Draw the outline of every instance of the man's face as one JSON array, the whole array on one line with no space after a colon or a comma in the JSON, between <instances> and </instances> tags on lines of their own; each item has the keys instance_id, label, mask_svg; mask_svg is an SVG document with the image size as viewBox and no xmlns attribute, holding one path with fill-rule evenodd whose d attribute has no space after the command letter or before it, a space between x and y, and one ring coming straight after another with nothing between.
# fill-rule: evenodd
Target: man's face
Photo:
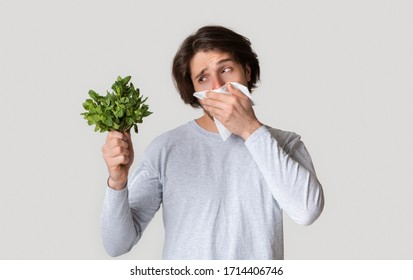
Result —
<instances>
[{"instance_id":1,"label":"man's face","mask_svg":"<svg viewBox=\"0 0 413 280\"><path fill-rule=\"evenodd\" d=\"M240 63L236 62L231 54L218 51L209 51L205 52L201 51L194 55L190 62L191 76L195 91L213 90L221 87L228 82L237 82L246 86L251 79L251 71L248 65L244 69Z\"/></svg>"}]
</instances>

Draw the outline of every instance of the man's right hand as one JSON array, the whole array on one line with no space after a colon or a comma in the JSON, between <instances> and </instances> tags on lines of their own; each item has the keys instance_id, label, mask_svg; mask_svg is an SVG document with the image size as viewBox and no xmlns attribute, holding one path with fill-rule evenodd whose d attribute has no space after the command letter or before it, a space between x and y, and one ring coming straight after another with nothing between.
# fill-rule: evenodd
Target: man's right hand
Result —
<instances>
[{"instance_id":1,"label":"man's right hand","mask_svg":"<svg viewBox=\"0 0 413 280\"><path fill-rule=\"evenodd\" d=\"M117 190L121 190L125 188L128 178L129 170L133 162L134 154L132 142L130 133L124 133L116 131L109 131L106 141L102 148L103 157L106 163L109 173L108 185L113 189Z\"/></svg>"}]
</instances>

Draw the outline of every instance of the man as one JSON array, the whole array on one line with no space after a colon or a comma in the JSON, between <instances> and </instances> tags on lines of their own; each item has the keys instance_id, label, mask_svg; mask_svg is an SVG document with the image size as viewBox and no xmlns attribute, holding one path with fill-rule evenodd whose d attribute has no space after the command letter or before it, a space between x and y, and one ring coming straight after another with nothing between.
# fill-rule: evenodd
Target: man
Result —
<instances>
[{"instance_id":1,"label":"man","mask_svg":"<svg viewBox=\"0 0 413 280\"><path fill-rule=\"evenodd\" d=\"M137 243L144 230L162 203L165 232L163 259L283 259L283 210L298 224L308 225L314 222L322 212L324 203L322 187L318 181L308 152L297 134L278 130L262 124L255 115L250 99L230 83L236 82L245 86L251 91L256 85L260 72L258 60L248 39L228 29L218 26L205 26L185 40L174 58L173 73L177 88L184 102L196 108L203 107L203 116L187 123L156 138L145 151L134 173L127 179L134 156L130 134L110 132L102 149L109 172L108 186L102 216L102 228L104 245L109 255L116 256L126 253ZM224 142L218 133L214 118L221 122L233 134ZM228 85L230 95L209 91ZM206 98L201 100L194 97L193 92L206 91Z\"/></svg>"}]
</instances>

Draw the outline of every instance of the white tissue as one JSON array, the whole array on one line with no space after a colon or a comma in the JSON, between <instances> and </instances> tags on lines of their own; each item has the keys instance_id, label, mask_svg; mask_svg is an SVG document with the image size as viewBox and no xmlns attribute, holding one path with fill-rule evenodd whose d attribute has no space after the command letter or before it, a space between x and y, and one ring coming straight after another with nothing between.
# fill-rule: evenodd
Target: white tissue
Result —
<instances>
[{"instance_id":1,"label":"white tissue","mask_svg":"<svg viewBox=\"0 0 413 280\"><path fill-rule=\"evenodd\" d=\"M216 125L220 135L224 141L231 135L231 133L220 121L215 118L214 117L214 121ZM254 105L253 100L252 102L252 97L248 89L248 88L241 84L236 82L230 82L234 87L238 89L244 94L251 100L252 105ZM215 90L211 90L211 91L225 94L230 94L227 87L228 83L223 86L222 87ZM198 98L202 99L206 98L206 92L210 90L205 91L195 92L193 95Z\"/></svg>"}]
</instances>

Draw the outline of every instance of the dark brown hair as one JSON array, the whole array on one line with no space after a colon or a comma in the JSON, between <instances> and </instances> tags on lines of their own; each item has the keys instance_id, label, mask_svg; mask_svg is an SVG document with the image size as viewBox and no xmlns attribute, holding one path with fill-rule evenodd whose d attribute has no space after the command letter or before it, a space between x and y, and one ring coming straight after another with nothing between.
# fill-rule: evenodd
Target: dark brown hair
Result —
<instances>
[{"instance_id":1,"label":"dark brown hair","mask_svg":"<svg viewBox=\"0 0 413 280\"><path fill-rule=\"evenodd\" d=\"M259 62L256 54L252 49L249 39L227 28L220 26L204 26L184 40L174 58L172 66L172 72L176 87L180 94L183 101L195 108L201 107L198 101L193 95L194 87L191 78L190 61L197 52L215 50L231 54L236 62L240 63L244 69L249 66L251 70L251 81L247 83L250 91L255 87L260 78L260 71Z\"/></svg>"}]
</instances>

